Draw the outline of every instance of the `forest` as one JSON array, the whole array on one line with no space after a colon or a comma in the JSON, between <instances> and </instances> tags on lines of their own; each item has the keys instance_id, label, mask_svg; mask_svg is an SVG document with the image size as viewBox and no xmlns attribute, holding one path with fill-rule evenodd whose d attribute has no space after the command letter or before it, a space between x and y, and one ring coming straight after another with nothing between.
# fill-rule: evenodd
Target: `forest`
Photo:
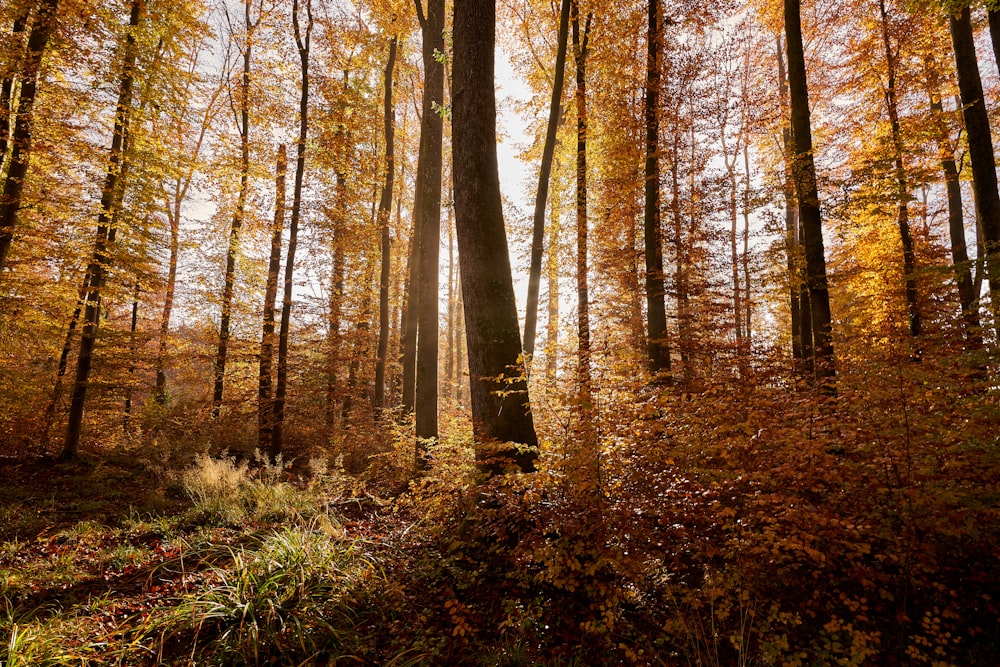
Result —
<instances>
[{"instance_id":1,"label":"forest","mask_svg":"<svg viewBox=\"0 0 1000 667\"><path fill-rule=\"evenodd\" d=\"M2 0L0 25L0 665L955 665L1000 665L1000 194L995 147L1000 136L1000 1L985 0Z\"/></svg>"}]
</instances>

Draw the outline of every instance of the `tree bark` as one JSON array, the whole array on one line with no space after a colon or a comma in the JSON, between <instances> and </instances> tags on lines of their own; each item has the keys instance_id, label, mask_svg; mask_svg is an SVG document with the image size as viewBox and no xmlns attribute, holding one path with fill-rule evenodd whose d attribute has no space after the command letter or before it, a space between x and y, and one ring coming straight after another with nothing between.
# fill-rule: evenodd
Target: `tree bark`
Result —
<instances>
[{"instance_id":1,"label":"tree bark","mask_svg":"<svg viewBox=\"0 0 1000 667\"><path fill-rule=\"evenodd\" d=\"M666 339L665 283L664 278L660 202L659 131L660 82L661 78L659 56L662 40L662 12L660 0L648 0L647 61L647 72L645 106L646 136L644 229L645 285L647 308L647 352L650 370L654 376L670 376L670 351Z\"/></svg>"},{"instance_id":2,"label":"tree bark","mask_svg":"<svg viewBox=\"0 0 1000 667\"><path fill-rule=\"evenodd\" d=\"M910 197L904 159L904 149L900 124L897 97L897 67L898 53L894 53L889 32L888 17L884 0L880 0L881 33L888 72L885 99L890 125L897 190L897 225L899 230L903 251L904 286L907 306L908 328L911 336L915 338L921 336L922 328L915 275L916 265L914 244L909 223L908 204ZM914 351L913 360L919 360L921 355L919 347Z\"/></svg>"},{"instance_id":3,"label":"tree bark","mask_svg":"<svg viewBox=\"0 0 1000 667\"><path fill-rule=\"evenodd\" d=\"M24 52L23 34L26 29L30 9L30 5L26 5L25 9L15 19L12 26L12 42L19 51L8 64L8 70L0 85L0 175L5 171L7 152L10 139L11 120L15 112L11 106L14 89L14 74L19 68L24 57Z\"/></svg>"},{"instance_id":4,"label":"tree bark","mask_svg":"<svg viewBox=\"0 0 1000 667\"><path fill-rule=\"evenodd\" d=\"M800 281L797 258L799 243L797 208L795 201L795 190L792 172L791 158L794 149L792 143L788 94L788 86L781 40L779 35L776 39L775 52L778 68L779 102L781 107L782 141L784 172L783 194L785 209L786 257L786 268L789 284L789 302L791 322L790 327L793 359L803 359L802 323L800 311Z\"/></svg>"},{"instance_id":5,"label":"tree bark","mask_svg":"<svg viewBox=\"0 0 1000 667\"><path fill-rule=\"evenodd\" d=\"M33 113L42 58L53 29L56 23L59 0L41 0L28 39L20 76L20 93L11 141L11 153L0 202L0 277L5 267L17 220L25 178L27 174L32 146Z\"/></svg>"},{"instance_id":6,"label":"tree bark","mask_svg":"<svg viewBox=\"0 0 1000 667\"><path fill-rule=\"evenodd\" d=\"M263 311L263 328L259 361L258 406L258 446L261 451L268 451L272 443L274 408L272 397L272 372L275 331L275 312L286 201L286 179L287 167L286 146L282 143L278 149L275 173L275 204L267 278Z\"/></svg>"},{"instance_id":7,"label":"tree bark","mask_svg":"<svg viewBox=\"0 0 1000 667\"><path fill-rule=\"evenodd\" d=\"M960 13L950 15L949 19L958 80L968 141L970 163L973 179L973 190L976 207L982 228L987 277L995 326L1000 330L1000 196L998 192L993 145L989 120L984 102L982 85L976 55L970 16L970 11L967 6Z\"/></svg>"},{"instance_id":8,"label":"tree bark","mask_svg":"<svg viewBox=\"0 0 1000 667\"><path fill-rule=\"evenodd\" d=\"M522 351L501 201L496 148L496 110L494 85L495 10L494 0L462 0L454 5L453 150L456 225L467 333L473 423L477 462L488 474L498 474L513 466L523 472L534 471L537 440L528 401L528 389L521 362Z\"/></svg>"},{"instance_id":9,"label":"tree bark","mask_svg":"<svg viewBox=\"0 0 1000 667\"><path fill-rule=\"evenodd\" d=\"M588 254L587 187L587 119L586 96L586 60L591 14L587 19L581 35L578 0L572 0L571 14L576 83L575 97L577 120L576 202L577 261L578 331L578 381L581 399L584 405L591 403L591 357L589 311Z\"/></svg>"},{"instance_id":10,"label":"tree bark","mask_svg":"<svg viewBox=\"0 0 1000 667\"><path fill-rule=\"evenodd\" d=\"M109 261L108 251L110 232L114 218L121 203L119 195L124 189L125 158L132 106L132 94L134 86L137 54L136 33L144 6L143 0L133 0L125 46L123 71L116 111L108 168L103 188L93 255L87 271L90 277L85 298L84 324L70 406L66 439L59 459L63 461L77 458L90 373L99 322L101 291L104 287Z\"/></svg>"},{"instance_id":11,"label":"tree bark","mask_svg":"<svg viewBox=\"0 0 1000 667\"><path fill-rule=\"evenodd\" d=\"M534 353L539 304L539 296L544 240L546 205L548 194L551 171L561 113L560 112L564 80L570 8L571 0L562 0L561 4L555 68L553 78L553 88L535 202L525 322L524 341L524 353L527 359L527 365L530 369L530 360Z\"/></svg>"},{"instance_id":12,"label":"tree bark","mask_svg":"<svg viewBox=\"0 0 1000 667\"><path fill-rule=\"evenodd\" d=\"M373 405L376 419L385 403L385 374L390 330L389 305L389 288L391 269L391 246L390 221L395 172L394 139L393 74L397 48L397 39L394 35L390 41L384 77L384 104L385 176L379 204L378 220L380 231L379 325Z\"/></svg>"},{"instance_id":13,"label":"tree bark","mask_svg":"<svg viewBox=\"0 0 1000 667\"><path fill-rule=\"evenodd\" d=\"M235 268L239 245L239 238L245 216L249 187L249 115L251 68L251 59L255 29L258 23L251 20L251 10L252 0L244 0L244 16L246 31L246 42L243 49L241 84L239 128L241 140L240 184L237 199L236 210L232 221L227 249L225 274L221 308L219 339L214 368L213 404L212 415L213 419L218 417L223 403L225 371L228 356L233 295L235 283Z\"/></svg>"},{"instance_id":14,"label":"tree bark","mask_svg":"<svg viewBox=\"0 0 1000 667\"><path fill-rule=\"evenodd\" d=\"M784 11L791 117L791 128L794 151L792 160L793 172L806 264L806 274L810 305L815 361L814 373L826 392L835 393L836 368L831 328L831 314L823 243L821 215L813 154L809 102L801 29L799 0L784 0Z\"/></svg>"},{"instance_id":15,"label":"tree bark","mask_svg":"<svg viewBox=\"0 0 1000 667\"><path fill-rule=\"evenodd\" d=\"M414 312L417 318L416 380L415 393L415 424L417 465L422 467L426 462L426 447L438 438L439 274L443 132L443 119L437 108L444 106L444 66L435 55L444 52L445 0L427 0L427 15L424 17L420 1L416 0L422 31L422 54L425 79L422 105L420 142L424 148L418 168L419 205L421 209L419 219L421 227L419 249L420 279L416 286L419 293L419 306Z\"/></svg>"},{"instance_id":16,"label":"tree bark","mask_svg":"<svg viewBox=\"0 0 1000 667\"><path fill-rule=\"evenodd\" d=\"M557 374L559 322L559 281L561 214L560 208L561 198L561 185L560 180L557 176L553 183L553 190L550 205L549 237L547 263L547 281L548 293L545 354L546 362L545 378L550 382L555 381Z\"/></svg>"},{"instance_id":17,"label":"tree bark","mask_svg":"<svg viewBox=\"0 0 1000 667\"><path fill-rule=\"evenodd\" d=\"M310 0L304 2L307 21L304 33L301 28L299 17L299 0L293 0L292 14L293 30L301 65L301 84L299 114L299 135L296 143L297 153L289 234L289 239L284 270L283 299L278 340L278 356L274 400L273 424L270 454L274 459L282 452L283 430L287 390L289 332L293 290L294 269L298 230L301 214L302 191L305 170L306 144L308 133L309 71L310 44L313 21Z\"/></svg>"}]
</instances>

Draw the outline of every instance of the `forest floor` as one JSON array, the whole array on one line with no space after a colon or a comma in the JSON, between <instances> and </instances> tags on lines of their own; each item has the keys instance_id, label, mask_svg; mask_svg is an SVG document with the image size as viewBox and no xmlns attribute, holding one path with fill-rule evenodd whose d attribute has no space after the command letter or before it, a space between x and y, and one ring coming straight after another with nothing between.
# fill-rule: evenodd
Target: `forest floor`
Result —
<instances>
[{"instance_id":1,"label":"forest floor","mask_svg":"<svg viewBox=\"0 0 1000 667\"><path fill-rule=\"evenodd\" d=\"M318 460L289 466L248 457L201 454L175 471L156 466L135 452L107 452L88 464L0 458L0 665L160 664L471 665L1000 665L1000 456L997 396L966 396L943 411L932 389L911 396L905 421L887 407L842 395L834 409L816 397L765 391L662 397L621 408L599 430L603 452L595 476L573 455L571 434L544 444L540 473L477 481L466 441L445 437L431 473L414 479L402 463L412 450L405 437L358 476Z\"/></svg>"}]
</instances>

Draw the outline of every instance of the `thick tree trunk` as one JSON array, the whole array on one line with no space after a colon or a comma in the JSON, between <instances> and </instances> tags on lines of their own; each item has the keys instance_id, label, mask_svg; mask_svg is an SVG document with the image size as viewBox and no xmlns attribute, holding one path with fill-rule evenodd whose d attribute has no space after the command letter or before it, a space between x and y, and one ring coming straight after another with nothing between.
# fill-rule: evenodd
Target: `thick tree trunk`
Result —
<instances>
[{"instance_id":1,"label":"thick tree trunk","mask_svg":"<svg viewBox=\"0 0 1000 667\"><path fill-rule=\"evenodd\" d=\"M56 20L60 0L42 0L39 4L29 36L20 74L20 93L11 142L11 153L0 202L0 277L5 267L17 220L25 178L27 174L32 146L32 135L33 113L42 58Z\"/></svg>"},{"instance_id":2,"label":"thick tree trunk","mask_svg":"<svg viewBox=\"0 0 1000 667\"><path fill-rule=\"evenodd\" d=\"M84 323L68 419L67 434L59 460L71 460L77 457L86 399L99 319L101 292L104 286L109 263L108 248L114 219L122 201L120 195L124 190L124 176L137 56L137 42L135 33L139 25L144 0L133 0L125 47L123 71L116 111L108 168L103 188L93 255L87 272L90 278L85 299Z\"/></svg>"},{"instance_id":3,"label":"thick tree trunk","mask_svg":"<svg viewBox=\"0 0 1000 667\"><path fill-rule=\"evenodd\" d=\"M307 21L304 33L301 28L299 18L299 0L293 0L292 17L294 35L300 59L301 84L299 114L299 135L296 143L297 153L289 234L289 239L284 270L283 299L278 339L278 355L273 410L273 422L270 454L274 459L282 452L283 432L287 389L289 332L292 301L294 269L298 230L301 214L302 191L305 168L306 144L308 132L309 68L310 45L313 22L310 0L305 0L305 9Z\"/></svg>"},{"instance_id":4,"label":"thick tree trunk","mask_svg":"<svg viewBox=\"0 0 1000 667\"><path fill-rule=\"evenodd\" d=\"M395 171L394 142L393 74L397 48L397 39L395 35L390 41L388 57L384 77L384 104L385 176L379 204L378 220L380 233L379 323L373 406L375 411L375 417L378 418L385 402L385 376L390 329L389 306L389 287L391 271L391 246L390 221Z\"/></svg>"},{"instance_id":5,"label":"thick tree trunk","mask_svg":"<svg viewBox=\"0 0 1000 667\"><path fill-rule=\"evenodd\" d=\"M650 370L654 376L668 376L670 372L670 351L666 339L665 282L664 278L660 202L659 129L660 82L661 78L659 55L662 39L662 12L660 0L648 0L647 59L647 71L645 105L646 138L645 163L645 193L644 226L645 285L647 308L647 352Z\"/></svg>"},{"instance_id":6,"label":"thick tree trunk","mask_svg":"<svg viewBox=\"0 0 1000 667\"><path fill-rule=\"evenodd\" d=\"M436 56L444 52L445 0L428 0L426 17L417 1L422 31L422 55L425 76L421 120L421 144L424 148L417 169L423 178L419 179L420 233L419 256L420 279L416 287L419 292L419 307L409 312L417 317L417 332L415 403L416 456L418 467L426 464L426 447L438 438L438 359L439 337L439 260L443 148L443 119L434 107L444 105L444 66Z\"/></svg>"},{"instance_id":7,"label":"thick tree trunk","mask_svg":"<svg viewBox=\"0 0 1000 667\"><path fill-rule=\"evenodd\" d=\"M473 421L477 462L490 474L500 473L511 465L525 472L534 471L537 440L528 403L527 385L519 359L522 352L502 208L496 150L496 112L494 84L495 0L464 0L455 4L454 19L453 126L453 163L456 223L467 333Z\"/></svg>"},{"instance_id":8,"label":"thick tree trunk","mask_svg":"<svg viewBox=\"0 0 1000 667\"><path fill-rule=\"evenodd\" d=\"M535 202L525 322L524 341L524 353L530 366L530 360L534 353L539 304L539 295L542 263L546 208L551 170L559 125L563 85L564 81L570 7L571 0L561 0L560 18L557 41L556 63L553 75L553 88Z\"/></svg>"},{"instance_id":9,"label":"thick tree trunk","mask_svg":"<svg viewBox=\"0 0 1000 667\"><path fill-rule=\"evenodd\" d=\"M807 283L809 294L815 361L815 375L826 391L835 392L836 367L831 328L831 315L822 232L822 224L813 154L809 102L801 29L799 0L784 0L784 15L790 96L791 126L794 150L793 159L793 173L805 252Z\"/></svg>"},{"instance_id":10,"label":"thick tree trunk","mask_svg":"<svg viewBox=\"0 0 1000 667\"><path fill-rule=\"evenodd\" d=\"M278 149L275 173L275 207L272 228L270 252L263 310L263 328L259 361L258 406L258 448L262 451L269 451L272 442L274 409L272 398L272 376L273 354L275 340L275 313L286 200L286 179L287 167L286 146L282 143Z\"/></svg>"},{"instance_id":11,"label":"thick tree trunk","mask_svg":"<svg viewBox=\"0 0 1000 667\"><path fill-rule=\"evenodd\" d=\"M576 198L577 262L578 328L578 381L581 398L585 406L591 402L591 355L589 309L588 260L587 179L587 124L586 91L586 60L591 14L587 19L581 35L578 0L572 0L572 34L576 68L576 89L575 96L577 123Z\"/></svg>"},{"instance_id":12,"label":"thick tree trunk","mask_svg":"<svg viewBox=\"0 0 1000 667\"><path fill-rule=\"evenodd\" d=\"M949 18L952 40L967 136L975 202L982 229L985 248L986 271L995 326L1000 330L1000 196L998 192L994 153L989 120L984 102L982 85L977 62L969 9L965 8L958 14L951 14Z\"/></svg>"},{"instance_id":13,"label":"thick tree trunk","mask_svg":"<svg viewBox=\"0 0 1000 667\"><path fill-rule=\"evenodd\" d=\"M246 42L243 49L243 59L241 80L239 126L241 141L240 181L235 213L232 221L227 249L225 274L221 308L219 339L214 368L213 406L212 413L213 419L218 417L223 403L225 372L228 357L233 296L235 284L235 268L239 245L239 238L245 216L249 187L249 114L251 71L251 58L255 29L258 23L251 21L251 10L252 0L244 0L244 14L246 33Z\"/></svg>"}]
</instances>

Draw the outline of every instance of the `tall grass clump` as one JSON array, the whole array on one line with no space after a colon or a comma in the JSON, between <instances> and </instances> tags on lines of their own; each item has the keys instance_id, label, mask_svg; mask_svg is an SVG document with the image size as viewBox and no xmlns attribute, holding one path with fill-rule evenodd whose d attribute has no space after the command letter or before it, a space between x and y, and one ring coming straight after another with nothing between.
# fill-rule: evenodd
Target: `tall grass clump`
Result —
<instances>
[{"instance_id":1,"label":"tall grass clump","mask_svg":"<svg viewBox=\"0 0 1000 667\"><path fill-rule=\"evenodd\" d=\"M294 664L321 658L333 661L352 656L365 649L357 608L365 608L367 599L381 579L376 568L362 553L357 543L344 542L317 530L287 528L270 534L254 547L229 548L230 560L226 565L209 564L208 583L174 600L174 604L147 616L146 621L137 631L132 646L158 662L172 662L198 658L200 664Z\"/></svg>"}]
</instances>

